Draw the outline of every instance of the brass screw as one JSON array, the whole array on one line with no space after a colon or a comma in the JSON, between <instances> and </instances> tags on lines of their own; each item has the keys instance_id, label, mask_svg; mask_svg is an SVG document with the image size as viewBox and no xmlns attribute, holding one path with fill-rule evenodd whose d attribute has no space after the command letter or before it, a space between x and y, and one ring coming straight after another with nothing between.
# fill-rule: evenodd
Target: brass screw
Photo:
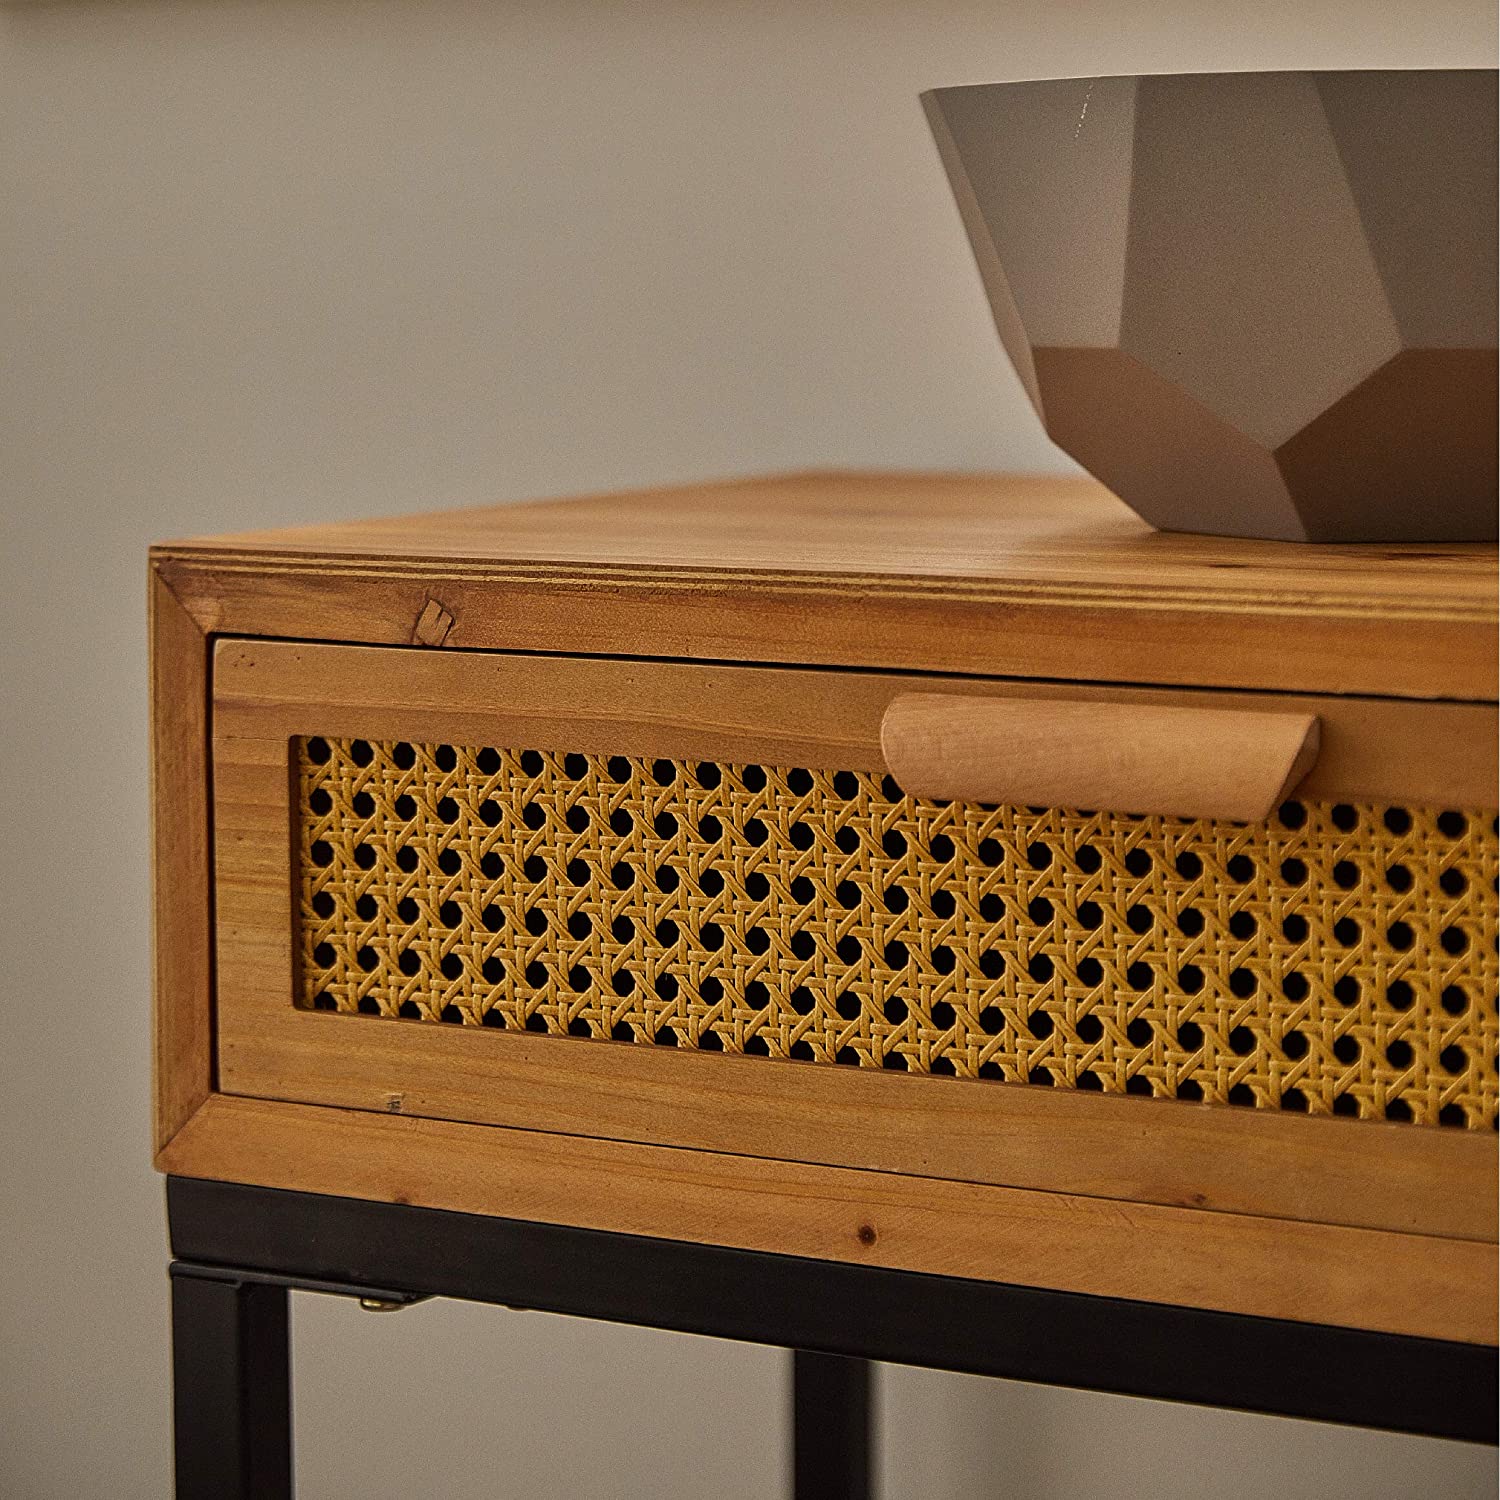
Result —
<instances>
[{"instance_id":1,"label":"brass screw","mask_svg":"<svg viewBox=\"0 0 1500 1500\"><path fill-rule=\"evenodd\" d=\"M385 1313L400 1311L411 1304L404 1301L387 1299L374 1297L360 1297L359 1306L367 1312Z\"/></svg>"}]
</instances>

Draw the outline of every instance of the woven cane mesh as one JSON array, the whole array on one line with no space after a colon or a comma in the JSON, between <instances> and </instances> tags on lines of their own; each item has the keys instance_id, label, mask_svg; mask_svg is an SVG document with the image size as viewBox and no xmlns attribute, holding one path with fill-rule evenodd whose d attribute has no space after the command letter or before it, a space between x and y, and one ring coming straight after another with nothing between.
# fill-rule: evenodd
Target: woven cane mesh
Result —
<instances>
[{"instance_id":1,"label":"woven cane mesh","mask_svg":"<svg viewBox=\"0 0 1500 1500\"><path fill-rule=\"evenodd\" d=\"M307 1007L624 1042L1473 1128L1493 1128L1496 1116L1496 827L1487 813L1291 802L1257 825L917 801L873 774L315 738L295 743L300 946L297 1004Z\"/></svg>"}]
</instances>

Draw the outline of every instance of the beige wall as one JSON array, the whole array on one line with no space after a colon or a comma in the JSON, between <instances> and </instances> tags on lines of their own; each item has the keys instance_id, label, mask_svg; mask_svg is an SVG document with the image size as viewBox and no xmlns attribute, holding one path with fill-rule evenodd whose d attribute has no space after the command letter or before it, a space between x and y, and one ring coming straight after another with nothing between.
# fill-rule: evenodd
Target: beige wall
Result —
<instances>
[{"instance_id":1,"label":"beige wall","mask_svg":"<svg viewBox=\"0 0 1500 1500\"><path fill-rule=\"evenodd\" d=\"M147 978L142 557L151 537L814 463L1043 468L1057 464L1004 366L915 95L924 85L1097 71L1489 63L1495 43L1489 0L1179 0L907 0L882 4L616 0L208 0L187 4L104 2L0 9L0 547L5 765L0 905L6 948L0 1076L0 1494L22 1500L162 1496L167 1482L164 1242L159 1187L146 1166ZM300 1469L307 1498L773 1496L783 1471L782 1359L773 1351L439 1303L385 1320L306 1298L296 1307ZM887 1500L966 1500L982 1496L1461 1497L1493 1494L1493 1458L1473 1449L894 1370L885 1379Z\"/></svg>"}]
</instances>

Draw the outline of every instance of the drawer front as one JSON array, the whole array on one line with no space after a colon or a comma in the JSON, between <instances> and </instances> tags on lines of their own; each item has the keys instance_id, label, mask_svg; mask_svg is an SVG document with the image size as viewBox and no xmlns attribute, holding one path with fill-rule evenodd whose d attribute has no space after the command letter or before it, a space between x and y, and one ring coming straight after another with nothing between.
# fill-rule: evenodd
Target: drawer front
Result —
<instances>
[{"instance_id":1,"label":"drawer front","mask_svg":"<svg viewBox=\"0 0 1500 1500\"><path fill-rule=\"evenodd\" d=\"M1496 875L1491 710L1351 700L1273 700L1319 716L1323 748L1308 778L1269 816L1252 822L931 800L906 794L884 766L881 717L914 680L850 674L223 642L216 661L214 742L219 913L219 1074L226 1092L698 1148L1437 1233L1492 1235L1492 1192L1452 1194L1492 1168L1496 1109ZM1025 698L1050 686L927 679L922 690ZM1190 701L1233 709L1243 698L1096 690L1100 703Z\"/></svg>"},{"instance_id":2,"label":"drawer front","mask_svg":"<svg viewBox=\"0 0 1500 1500\"><path fill-rule=\"evenodd\" d=\"M880 773L319 736L296 738L297 1005L349 1014L515 1030L551 1036L1490 1131L1496 1119L1496 837L1492 815L1468 810L1290 800L1261 825L914 800Z\"/></svg>"}]
</instances>

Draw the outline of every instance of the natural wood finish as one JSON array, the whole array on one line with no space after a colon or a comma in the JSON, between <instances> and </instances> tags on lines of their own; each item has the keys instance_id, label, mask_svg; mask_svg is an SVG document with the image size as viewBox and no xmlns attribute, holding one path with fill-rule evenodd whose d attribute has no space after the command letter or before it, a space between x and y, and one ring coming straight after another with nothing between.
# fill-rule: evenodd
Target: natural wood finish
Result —
<instances>
[{"instance_id":1,"label":"natural wood finish","mask_svg":"<svg viewBox=\"0 0 1500 1500\"><path fill-rule=\"evenodd\" d=\"M206 631L405 645L434 605L452 620L442 639L447 647L712 659L1137 683L1491 701L1497 694L1495 549L1484 546L1307 546L1154 533L1092 481L984 476L809 475L176 543L155 550L163 570Z\"/></svg>"},{"instance_id":2,"label":"natural wood finish","mask_svg":"<svg viewBox=\"0 0 1500 1500\"><path fill-rule=\"evenodd\" d=\"M890 704L913 687L910 677L660 662L541 658L494 653L415 652L274 641L219 641L214 664L215 734L227 740L319 733L551 748L589 753L701 758L884 771L881 726ZM1069 698L1088 703L1314 715L1320 722L1319 758L1300 783L1299 794L1310 798L1481 807L1496 805L1498 715L1493 705L1421 704L1372 699L1068 686ZM1057 697L1059 683L930 677L921 685L943 695L1025 703Z\"/></svg>"},{"instance_id":3,"label":"natural wood finish","mask_svg":"<svg viewBox=\"0 0 1500 1500\"><path fill-rule=\"evenodd\" d=\"M154 570L148 580L151 685L152 859L154 940L153 1127L156 1148L163 1146L208 1096L213 1084L211 862L208 769L208 644L196 622Z\"/></svg>"},{"instance_id":4,"label":"natural wood finish","mask_svg":"<svg viewBox=\"0 0 1500 1500\"><path fill-rule=\"evenodd\" d=\"M299 1011L293 1008L288 738L303 734L347 735L880 769L880 720L908 679L677 664L577 661L226 640L216 648L215 770L220 948L219 1067L226 1092L789 1158L810 1157L865 1167L1221 1210L1483 1238L1494 1236L1494 1140L1480 1135L1013 1087L833 1069ZM1454 705L1369 704L1328 699L1331 752L1320 765L1324 794L1343 797L1361 779L1404 797L1403 778L1428 774L1418 754L1432 737L1494 747L1494 711ZM952 681L945 692L1015 693L1016 685Z\"/></svg>"},{"instance_id":5,"label":"natural wood finish","mask_svg":"<svg viewBox=\"0 0 1500 1500\"><path fill-rule=\"evenodd\" d=\"M254 1097L814 1162L1186 1207L1490 1241L1496 1238L1496 1147L1484 1133L1332 1119L1015 1085L877 1073L495 1031L292 1010L288 1003L272 1021L230 1026L221 1053L227 1091Z\"/></svg>"},{"instance_id":6,"label":"natural wood finish","mask_svg":"<svg viewBox=\"0 0 1500 1500\"><path fill-rule=\"evenodd\" d=\"M1332 622L1313 637L1303 635L1295 618L1269 613L1223 616L1144 606L1122 609L1041 602L1024 604L926 588L905 594L867 590L859 578L804 583L774 578L699 582L682 576L538 578L492 566L470 575L446 567L418 573L373 564L360 571L333 566L258 570L165 557L161 567L206 630L239 635L404 645L434 591L458 622L446 644L470 649L759 663L1134 683L1493 702L1497 691L1493 627L1438 620L1411 630L1362 615Z\"/></svg>"},{"instance_id":7,"label":"natural wood finish","mask_svg":"<svg viewBox=\"0 0 1500 1500\"><path fill-rule=\"evenodd\" d=\"M1265 601L1299 613L1375 608L1397 614L1493 619L1494 548L1475 544L1413 544L1317 546L1156 532L1091 478L1033 476L810 473L257 532L169 544L168 551L233 551L272 556L598 564L618 573L637 566L866 574L893 581L898 577L989 579L1015 587L1044 586L1110 600L1122 595L1181 596L1219 608Z\"/></svg>"},{"instance_id":8,"label":"natural wood finish","mask_svg":"<svg viewBox=\"0 0 1500 1500\"><path fill-rule=\"evenodd\" d=\"M1013 699L923 692L900 695L889 704L882 719L881 742L885 760L904 791L925 798L1254 822L1269 816L1304 778L1318 756L1318 719L1307 713L1051 698Z\"/></svg>"},{"instance_id":9,"label":"natural wood finish","mask_svg":"<svg viewBox=\"0 0 1500 1500\"><path fill-rule=\"evenodd\" d=\"M1496 1251L1493 1245L910 1177L352 1111L213 1097L158 1156L158 1167L172 1173L792 1254L1474 1343L1494 1342L1496 1314Z\"/></svg>"}]
</instances>

